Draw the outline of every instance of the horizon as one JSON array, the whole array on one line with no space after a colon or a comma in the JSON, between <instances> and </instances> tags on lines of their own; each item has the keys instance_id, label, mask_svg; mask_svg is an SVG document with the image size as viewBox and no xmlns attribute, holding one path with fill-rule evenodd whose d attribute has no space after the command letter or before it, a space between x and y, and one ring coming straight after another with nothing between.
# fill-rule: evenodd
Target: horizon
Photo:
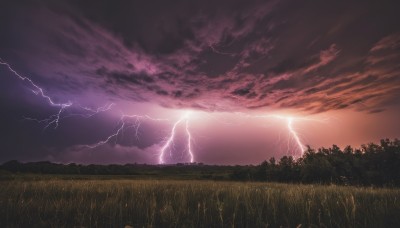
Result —
<instances>
[{"instance_id":1,"label":"horizon","mask_svg":"<svg viewBox=\"0 0 400 228\"><path fill-rule=\"evenodd\" d=\"M338 145L333 144L332 147L327 147L313 148L309 147L303 154L301 157L294 157L290 155L283 155L280 157L272 157L263 160L258 163L252 164L221 164L213 163L193 162L189 162L169 163L163 164L135 163L137 162L131 163L93 163L61 162L45 160L33 160L27 161L15 160L10 160L3 162L0 166L2 166L8 163L15 162L22 164L35 163L48 163L60 165L72 165L70 164L86 166L95 165L105 166L110 165L124 166L129 165L137 165L165 167L172 166L228 166L232 167L237 166L256 166L260 165L265 162L270 162L272 158L277 161L284 157L293 158L293 162L298 162L302 159L304 159L304 155L308 154L310 150L317 154L321 150L326 149L330 149ZM353 147L349 145L342 148L338 147L341 150L349 148L352 149L352 152L360 151L361 153L365 153L363 146L368 146L372 144L375 145L380 145L375 142L370 142L365 144L361 144L360 147ZM387 140L391 141L393 139L381 139L380 142ZM400 139L394 138L393 141L394 142Z\"/></svg>"}]
</instances>

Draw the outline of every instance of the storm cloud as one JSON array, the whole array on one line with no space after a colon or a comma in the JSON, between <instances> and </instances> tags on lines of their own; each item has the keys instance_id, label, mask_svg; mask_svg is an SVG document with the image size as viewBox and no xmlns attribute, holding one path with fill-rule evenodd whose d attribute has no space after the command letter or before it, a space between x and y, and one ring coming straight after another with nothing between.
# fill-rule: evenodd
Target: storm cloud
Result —
<instances>
[{"instance_id":1,"label":"storm cloud","mask_svg":"<svg viewBox=\"0 0 400 228\"><path fill-rule=\"evenodd\" d=\"M361 129L370 122L388 114L390 120L397 118L400 101L400 18L398 1L348 1L272 0L268 1L254 0L189 1L181 0L164 1L156 0L141 1L71 0L25 0L19 1L5 0L0 9L0 58L20 74L28 77L56 102L74 104L61 112L60 127L42 129L42 122L28 122L25 116L39 120L54 116L59 110L31 92L32 85L15 77L5 64L0 65L0 105L5 112L0 113L2 148L0 160L15 159L27 160L48 159L53 161L112 162L122 163L126 160L154 163L175 119L186 110L203 113L202 117L224 115L223 119L238 113L279 113L302 116L320 116L338 113L344 120L329 134L321 127L314 136L337 133L344 136L340 126L347 127L354 123L355 129ZM217 117L214 121L190 123L199 131L204 127L196 153L200 161L224 163L255 163L263 157L267 147L269 156L289 149L272 145L282 133L278 130L288 126L277 120L267 139L258 119L250 126L246 122L247 135L240 145L232 142L232 138L240 138L244 127L235 126L220 132L212 127L220 122ZM98 156L84 147L106 139L121 125L121 114L147 115L170 119L167 123L148 119L141 122L140 137L136 136L135 119L131 119L130 128L97 149ZM353 134L350 141L341 140L352 145L385 136L380 130L384 125L388 136L398 136L398 127L386 121L366 126L370 130ZM81 112L103 107L114 103L113 110L86 118ZM315 141L327 143L328 136ZM247 150L250 155L246 157L242 152ZM206 139L209 134L215 141Z\"/></svg>"},{"instance_id":2,"label":"storm cloud","mask_svg":"<svg viewBox=\"0 0 400 228\"><path fill-rule=\"evenodd\" d=\"M197 108L209 111L256 109L265 107L278 109L289 108L314 113L337 109L354 109L369 112L386 107L397 100L399 92L399 46L400 40L399 17L390 2L361 4L355 2L271 1L179 1L167 2L159 1L135 2L118 1L111 3L107 1L32 1L28 4L10 2L2 10L2 21L10 23L1 27L1 47L2 58L14 62L22 69L27 69L54 94L66 97L89 90L104 94L110 99L116 97L127 100L146 101L172 108Z\"/></svg>"}]
</instances>

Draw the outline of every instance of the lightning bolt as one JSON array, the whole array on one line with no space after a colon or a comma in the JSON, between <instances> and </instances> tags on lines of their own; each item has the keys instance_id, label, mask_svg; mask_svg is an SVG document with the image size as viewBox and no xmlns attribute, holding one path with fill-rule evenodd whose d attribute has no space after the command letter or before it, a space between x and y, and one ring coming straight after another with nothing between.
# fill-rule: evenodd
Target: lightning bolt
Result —
<instances>
[{"instance_id":1,"label":"lightning bolt","mask_svg":"<svg viewBox=\"0 0 400 228\"><path fill-rule=\"evenodd\" d=\"M44 92L44 90L36 84L30 78L23 76L13 69L10 64L4 61L0 58L0 65L3 65L7 67L10 72L11 72L22 81L27 81L33 88L31 91L36 95L38 95L47 100L50 105L59 108L57 113L44 120L39 120L36 122L42 123L44 122L48 124L46 124L45 129L54 124L54 129L58 127L61 116L61 115L65 109L72 106L72 102L62 103L58 103L54 102L52 98ZM30 119L33 120L35 119Z\"/></svg>"},{"instance_id":2,"label":"lightning bolt","mask_svg":"<svg viewBox=\"0 0 400 228\"><path fill-rule=\"evenodd\" d=\"M299 136L298 135L298 134L294 129L292 125L293 121L293 117L286 117L287 125L289 131L292 135L296 142L299 150L300 151L300 155L302 156L304 152L306 147L305 147L301 141Z\"/></svg>"},{"instance_id":3,"label":"lightning bolt","mask_svg":"<svg viewBox=\"0 0 400 228\"><path fill-rule=\"evenodd\" d=\"M185 125L185 129L188 137L187 148L188 146L188 151L190 158L190 163L193 163L194 161L194 155L193 153L191 144L192 138L191 134L189 130L189 119L187 118L185 122L186 123Z\"/></svg>"},{"instance_id":4,"label":"lightning bolt","mask_svg":"<svg viewBox=\"0 0 400 228\"><path fill-rule=\"evenodd\" d=\"M284 120L286 121L287 129L290 134L294 140L298 151L300 155L301 156L293 156L296 157L301 157L303 154L306 148L302 142L298 133L293 126L293 122L296 120L312 120L314 119L299 117L295 117L283 115L278 115L274 114L268 115L251 115L240 113L236 113L238 114L245 115L245 117L250 118L274 118ZM291 143L289 138L288 143L288 151L289 153L291 147L290 145Z\"/></svg>"},{"instance_id":5,"label":"lightning bolt","mask_svg":"<svg viewBox=\"0 0 400 228\"><path fill-rule=\"evenodd\" d=\"M36 84L29 78L21 75L15 70L6 62L4 62L0 57L0 65L2 65L6 66L9 70L10 71L21 80L23 81L27 81L34 89L31 91L35 94L40 96L48 101L50 105L58 107L60 107L60 112L67 107L69 107L73 104L71 102L63 103L57 103L53 101L51 97L46 94L45 93L43 89Z\"/></svg>"},{"instance_id":6,"label":"lightning bolt","mask_svg":"<svg viewBox=\"0 0 400 228\"><path fill-rule=\"evenodd\" d=\"M171 153L171 147L173 147L173 145L175 137L176 129L179 124L183 122L185 122L185 131L187 135L188 139L187 144L187 149L190 159L190 163L194 163L194 154L192 150L192 144L191 146L192 136L189 129L189 120L190 112L187 112L183 115L182 115L180 119L175 122L171 130L170 136L169 137L166 141L163 147L161 148L159 156L159 164L165 164L164 157L167 150L168 148L170 153Z\"/></svg>"},{"instance_id":7,"label":"lightning bolt","mask_svg":"<svg viewBox=\"0 0 400 228\"><path fill-rule=\"evenodd\" d=\"M103 106L99 107L95 109L89 107L81 106L79 107L82 108L84 110L85 110L89 113L83 114L71 114L68 116L79 116L85 118L89 118L102 112L110 111L115 104L114 103L110 103Z\"/></svg>"},{"instance_id":8,"label":"lightning bolt","mask_svg":"<svg viewBox=\"0 0 400 228\"><path fill-rule=\"evenodd\" d=\"M293 156L296 157L301 157L303 154L306 148L303 143L302 143L298 133L294 128L293 125L293 121L296 120L300 119L304 119L305 118L291 117L293 116L275 115L269 115L265 117L270 117L284 120L286 121L288 132L291 134L297 145L300 156ZM290 145L290 138L288 141L288 145ZM288 153L290 150L290 146L288 146Z\"/></svg>"},{"instance_id":9,"label":"lightning bolt","mask_svg":"<svg viewBox=\"0 0 400 228\"><path fill-rule=\"evenodd\" d=\"M93 109L88 107L78 106L82 109L88 113L70 113L63 116L61 116L61 112L64 110L59 110L59 112L50 116L47 118L43 119L39 119L28 117L24 117L24 120L34 121L40 124L45 123L44 130L51 126L53 124L57 125L54 127L57 128L59 124L60 120L72 117L77 116L84 118L90 118L102 112L105 112L111 110L111 108L116 104L112 103Z\"/></svg>"},{"instance_id":10,"label":"lightning bolt","mask_svg":"<svg viewBox=\"0 0 400 228\"><path fill-rule=\"evenodd\" d=\"M54 129L58 128L61 120L70 117L77 116L85 118L89 118L102 112L105 112L111 109L114 105L114 103L108 104L101 107L95 108L88 107L75 104L76 108L78 108L84 112L82 113L70 113L62 115L66 109L71 107L73 104L72 102L62 103L56 103L51 96L45 93L44 89L35 83L31 78L24 76L19 73L8 63L4 61L0 58L0 65L4 66L14 75L20 80L28 82L32 88L31 91L36 95L41 97L47 101L50 105L54 107L58 107L58 111L54 114L44 119L39 119L28 117L24 117L25 121L26 120L34 121L41 124L45 123L44 130L54 125ZM147 115L127 115L122 113L120 119L118 123L119 127L111 134L103 140L91 145L83 145L84 147L91 148L95 148L110 142L110 141L114 139L116 144L118 141L118 137L123 134L124 130L131 128L135 128L135 137L139 140L139 130L141 123L141 119L147 119L157 121L166 120L164 119L156 119L151 117ZM190 144L191 138L188 126L188 122L186 122L186 129L189 139L189 153L191 157L191 163L193 160L193 155Z\"/></svg>"},{"instance_id":11,"label":"lightning bolt","mask_svg":"<svg viewBox=\"0 0 400 228\"><path fill-rule=\"evenodd\" d=\"M83 145L83 146L88 148L93 149L100 146L110 142L113 138L116 145L118 142L118 137L123 134L124 130L131 128L135 128L135 136L138 141L139 137L139 130L141 123L142 120L145 119L156 121L166 121L166 119L161 119L153 118L147 115L127 115L122 113L119 121L118 124L119 127L111 134L105 138L105 139L94 144L88 145Z\"/></svg>"},{"instance_id":12,"label":"lightning bolt","mask_svg":"<svg viewBox=\"0 0 400 228\"><path fill-rule=\"evenodd\" d=\"M26 120L34 121L41 124L45 123L44 130L48 128L54 124L54 129L58 128L59 124L62 119L74 116L80 116L85 118L89 118L97 114L110 110L115 103L108 104L104 106L95 109L87 107L81 106L77 106L81 109L87 113L81 113L69 114L62 116L65 110L73 106L73 104L70 100L66 103L56 103L49 95L45 93L44 89L35 83L31 78L24 76L19 73L8 63L3 61L0 57L0 65L4 66L20 80L28 82L32 88L31 91L36 95L41 97L47 101L49 105L54 107L58 107L58 111L54 114L49 116L49 117L44 119L40 119L25 117L23 118Z\"/></svg>"},{"instance_id":13,"label":"lightning bolt","mask_svg":"<svg viewBox=\"0 0 400 228\"><path fill-rule=\"evenodd\" d=\"M45 90L37 84L30 78L22 75L15 70L11 65L0 58L0 65L4 66L17 78L29 84L33 93L38 96L47 101L50 106L58 108L58 111L54 114L44 119L38 119L26 117L24 119L34 121L45 125L44 129L54 126L55 130L59 125L61 120L67 118L74 116L79 116L85 118L89 118L102 112L106 112L114 107L114 103L109 104L96 108L92 108L75 104L70 101L63 103L56 103L53 98L45 92ZM161 121L166 119L156 119L146 115L127 115L122 112L116 130L114 131L103 140L96 143L84 146L88 148L95 148L110 142L114 140L114 144L118 143L119 137L123 134L126 129L133 128L135 129L135 135L136 139L139 139L139 129L143 119L157 121ZM165 153L169 151L171 155L174 145L174 141L176 137L176 130L177 126L183 123L185 124L185 132L187 136L187 141L186 150L192 164L194 161L194 153L192 147L192 142L193 138L189 128L189 118L192 112L188 111L183 114L173 125L169 136L160 150L158 160L159 164L165 164ZM250 115L246 114L247 117L252 118L274 118L284 120L286 121L287 129L292 138L288 140L288 153L290 149L291 139L295 142L296 147L300 155L303 155L305 148L298 133L293 125L295 121L302 120L309 120L308 118L304 118L281 115ZM81 113L70 113L65 111L73 106L74 104L75 110L79 109ZM210 45L213 50L216 51L214 47Z\"/></svg>"}]
</instances>

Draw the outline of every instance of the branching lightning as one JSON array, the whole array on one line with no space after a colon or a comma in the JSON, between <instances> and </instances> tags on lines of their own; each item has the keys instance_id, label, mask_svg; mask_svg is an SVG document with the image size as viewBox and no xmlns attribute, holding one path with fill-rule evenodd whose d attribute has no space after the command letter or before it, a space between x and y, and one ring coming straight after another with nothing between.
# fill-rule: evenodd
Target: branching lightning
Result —
<instances>
[{"instance_id":1,"label":"branching lightning","mask_svg":"<svg viewBox=\"0 0 400 228\"><path fill-rule=\"evenodd\" d=\"M166 141L163 147L161 148L159 156L159 164L164 164L165 162L164 157L167 150L168 148L171 155L171 146L173 149L174 145L174 140L176 136L176 129L179 124L183 122L185 122L185 131L187 135L188 140L187 141L187 151L190 158L190 163L194 163L194 154L191 147L192 136L189 129L189 120L190 112L186 112L179 120L175 122L171 130L170 136L169 137Z\"/></svg>"},{"instance_id":2,"label":"branching lightning","mask_svg":"<svg viewBox=\"0 0 400 228\"><path fill-rule=\"evenodd\" d=\"M60 109L58 113L52 115L47 118L43 119L39 119L28 117L24 117L24 120L34 121L40 124L44 123L45 125L44 130L48 128L50 126L54 124L56 129L58 127L60 120L76 116L84 118L89 118L94 116L102 112L105 112L111 110L111 108L116 104L112 103L93 109L88 107L78 106L82 109L87 113L69 113L62 116L61 117L61 112L65 109Z\"/></svg>"},{"instance_id":3,"label":"branching lightning","mask_svg":"<svg viewBox=\"0 0 400 228\"><path fill-rule=\"evenodd\" d=\"M32 91L34 94L39 95L48 101L50 105L59 107L62 109L67 108L65 107L69 107L73 104L71 102L63 103L58 103L54 102L50 96L46 95L42 88L37 85L29 78L21 75L17 72L6 62L4 62L0 57L0 65L4 65L5 66L16 76L21 80L26 81L28 81L34 88Z\"/></svg>"},{"instance_id":4,"label":"branching lightning","mask_svg":"<svg viewBox=\"0 0 400 228\"><path fill-rule=\"evenodd\" d=\"M89 118L100 113L111 110L115 104L111 103L97 108L91 108L86 106L82 106L78 104L74 104L70 101L63 103L58 103L30 78L22 75L15 70L10 64L0 59L0 65L4 66L14 75L19 79L28 82L33 93L47 101L50 106L57 107L58 111L54 114L44 119L38 119L26 117L24 119L34 121L45 125L44 129L54 126L55 130L59 125L61 120L67 118L75 116L85 118ZM135 132L135 137L139 140L139 128L143 119L155 121L161 121L166 119L156 119L146 115L129 115L122 113L118 122L116 130L114 131L103 140L93 144L82 146L89 148L95 148L108 143L112 142L113 139L115 144L116 144L126 129L134 128ZM189 125L191 112L187 111L173 125L169 136L161 148L158 155L158 164L165 164L165 157L168 152L171 156L174 149L174 143L176 139L176 135L177 127L181 124L185 124L185 133L187 137L186 148L187 155L190 159L190 163L194 163L194 152L192 148L192 142L193 138L189 128ZM274 118L284 120L288 131L291 136L288 141L288 153L292 148L291 144L295 144L297 154L302 155L306 149L298 133L293 125L295 121L304 120L310 120L309 118L305 118L282 115L251 115L239 113L236 114L241 114L248 118ZM71 113L71 111L65 112L74 105L75 110L81 110L77 113ZM213 45L209 46L215 51Z\"/></svg>"},{"instance_id":5,"label":"branching lightning","mask_svg":"<svg viewBox=\"0 0 400 228\"><path fill-rule=\"evenodd\" d=\"M135 135L136 139L139 139L139 130L141 123L141 119L146 119L156 121L164 121L167 119L159 119L153 118L147 115L131 115L121 114L121 117L119 121L119 126L113 133L108 136L103 140L93 144L89 145L83 145L88 148L92 149L100 146L110 142L113 138L115 145L118 141L118 136L123 134L124 130L131 128L135 128Z\"/></svg>"},{"instance_id":6,"label":"branching lightning","mask_svg":"<svg viewBox=\"0 0 400 228\"><path fill-rule=\"evenodd\" d=\"M36 84L31 78L24 76L19 73L13 68L12 68L10 64L4 61L0 57L0 65L6 66L10 72L14 74L17 78L23 81L27 81L33 88L31 90L34 94L43 98L48 102L50 106L58 107L58 111L54 114L48 117L43 119L39 119L30 117L24 117L25 120L34 121L40 124L45 124L44 130L50 127L50 126L54 126L54 129L58 128L61 120L70 117L77 116L85 118L89 118L100 113L108 111L116 104L112 103L102 106L97 108L92 108L75 104L70 101L66 103L56 103L50 96L45 93L43 88ZM73 106L74 104L76 108L83 110L83 113L70 113L63 115L64 111L69 108Z\"/></svg>"},{"instance_id":7,"label":"branching lightning","mask_svg":"<svg viewBox=\"0 0 400 228\"><path fill-rule=\"evenodd\" d=\"M88 107L81 106L79 107L86 111L89 113L79 114L71 114L68 116L78 116L86 118L94 117L93 116L102 112L105 112L111 110L111 108L115 105L114 103L110 103L103 106L99 107L95 109Z\"/></svg>"},{"instance_id":8,"label":"branching lightning","mask_svg":"<svg viewBox=\"0 0 400 228\"><path fill-rule=\"evenodd\" d=\"M52 98L44 92L44 90L39 86L33 82L33 80L25 76L23 76L13 69L10 64L4 61L0 58L0 65L3 65L7 67L10 72L11 72L22 81L27 81L33 88L31 91L36 95L40 96L46 100L47 100L50 105L59 108L58 112L55 114L50 116L50 117L43 120L35 120L38 122L42 123L46 123L45 129L52 125L56 126L54 128L58 127L61 116L61 115L66 108L70 107L74 104L73 103L69 101L66 103L58 103L54 102ZM34 120L36 119L32 119L30 120Z\"/></svg>"},{"instance_id":9,"label":"branching lightning","mask_svg":"<svg viewBox=\"0 0 400 228\"><path fill-rule=\"evenodd\" d=\"M10 72L14 74L19 80L26 81L34 88L30 90L35 94L45 99L52 106L60 108L56 113L44 119L39 119L28 117L24 117L25 120L34 121L41 124L45 124L44 129L54 126L55 130L59 125L61 120L67 118L75 116L86 118L90 118L97 114L110 110L114 105L114 103L108 104L94 109L92 108L75 104L76 107L84 111L83 113L69 113L65 115L62 115L65 110L73 105L73 103L69 101L66 103L57 103L50 96L45 93L43 88L38 85L29 77L23 76L19 73L8 63L0 59L0 65L6 66ZM139 139L139 129L142 119L147 119L155 121L160 121L166 119L156 119L146 115L127 115L122 113L118 125L119 127L111 134L101 141L90 145L83 145L84 147L91 148L95 148L110 142L110 141L114 139L116 144L118 141L118 137L123 134L124 130L131 128L135 128L135 137ZM164 163L163 158L164 152L173 141L176 127L180 122L185 121L186 127L186 132L188 136L188 151L190 158L190 162L193 162L193 152L191 148L191 134L189 130L189 119L188 121L189 112L187 112L178 122L174 124L171 137L169 139L161 152L160 159L160 163Z\"/></svg>"}]
</instances>

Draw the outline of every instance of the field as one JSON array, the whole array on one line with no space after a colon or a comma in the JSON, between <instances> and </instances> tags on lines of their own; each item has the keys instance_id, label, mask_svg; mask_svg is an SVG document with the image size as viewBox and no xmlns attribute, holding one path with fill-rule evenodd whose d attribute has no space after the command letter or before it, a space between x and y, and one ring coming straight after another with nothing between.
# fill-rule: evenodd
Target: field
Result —
<instances>
[{"instance_id":1,"label":"field","mask_svg":"<svg viewBox=\"0 0 400 228\"><path fill-rule=\"evenodd\" d=\"M28 177L0 181L0 227L123 227L127 226L136 227L295 227L400 227L400 189L363 188L329 185L308 185L244 182L203 181L195 180L133 180L121 178L112 178L63 179L51 177L36 179Z\"/></svg>"}]
</instances>

